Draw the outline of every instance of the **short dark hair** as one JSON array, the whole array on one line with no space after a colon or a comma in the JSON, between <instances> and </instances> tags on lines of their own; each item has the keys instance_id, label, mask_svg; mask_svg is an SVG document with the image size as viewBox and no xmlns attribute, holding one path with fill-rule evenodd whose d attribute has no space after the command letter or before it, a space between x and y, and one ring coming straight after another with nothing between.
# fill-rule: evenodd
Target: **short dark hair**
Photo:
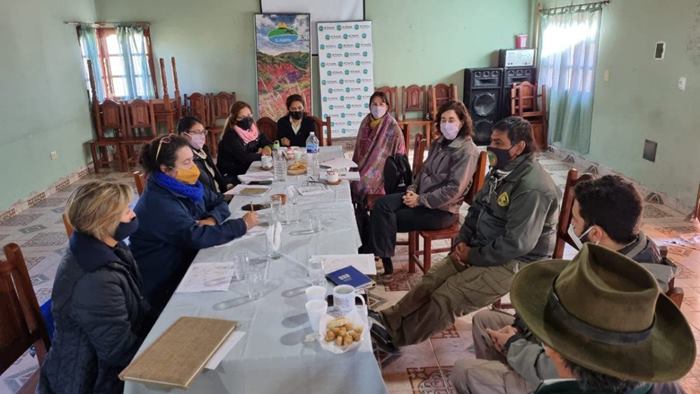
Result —
<instances>
[{"instance_id":1,"label":"short dark hair","mask_svg":"<svg viewBox=\"0 0 700 394\"><path fill-rule=\"evenodd\" d=\"M436 115L435 121L437 124L437 131L439 128L442 114L450 110L454 110L458 117L463 123L458 135L461 136L473 136L473 121L465 105L461 101L455 100L449 100L440 106Z\"/></svg>"},{"instance_id":2,"label":"short dark hair","mask_svg":"<svg viewBox=\"0 0 700 394\"><path fill-rule=\"evenodd\" d=\"M376 91L370 96L369 103L370 106L372 101L375 97L379 97L387 106L387 112L391 110L391 106L389 102L386 94L382 91Z\"/></svg>"},{"instance_id":3,"label":"short dark hair","mask_svg":"<svg viewBox=\"0 0 700 394\"><path fill-rule=\"evenodd\" d=\"M172 134L158 137L157 137L144 145L141 151L140 159L140 163L142 167L147 174L155 173L160 171L160 166L164 165L170 168L174 168L177 157L177 151L183 147L189 147L189 141L184 137L179 135ZM170 139L161 143L162 139Z\"/></svg>"},{"instance_id":4,"label":"short dark hair","mask_svg":"<svg viewBox=\"0 0 700 394\"><path fill-rule=\"evenodd\" d=\"M192 127L197 124L203 124L197 117L191 116L184 116L178 120L177 126L177 130L178 134L181 134L185 132L188 132L191 128Z\"/></svg>"},{"instance_id":5,"label":"short dark hair","mask_svg":"<svg viewBox=\"0 0 700 394\"><path fill-rule=\"evenodd\" d=\"M611 239L618 243L628 243L634 241L638 234L638 229L643 207L641 197L633 184L616 175L607 175L597 179L580 182L575 186L574 191L575 198L580 207L580 214L587 226L598 225L606 232Z\"/></svg>"},{"instance_id":6,"label":"short dark hair","mask_svg":"<svg viewBox=\"0 0 700 394\"><path fill-rule=\"evenodd\" d=\"M288 96L286 100L286 108L289 110L290 107L293 102L297 101L301 102L304 106L305 108L305 101L301 95L299 94L293 94L289 96Z\"/></svg>"},{"instance_id":7,"label":"short dark hair","mask_svg":"<svg viewBox=\"0 0 700 394\"><path fill-rule=\"evenodd\" d=\"M507 132L508 137L513 145L522 141L525 142L525 148L523 154L529 153L537 151L533 137L532 127L529 121L521 117L515 116L510 116L499 121L493 126L493 130L499 130L497 131Z\"/></svg>"},{"instance_id":8,"label":"short dark hair","mask_svg":"<svg viewBox=\"0 0 700 394\"><path fill-rule=\"evenodd\" d=\"M580 389L585 392L591 391L596 392L607 392L617 394L627 394L642 384L641 382L627 380L621 379L593 371L568 360L562 356L562 359L566 366L576 378Z\"/></svg>"}]
</instances>

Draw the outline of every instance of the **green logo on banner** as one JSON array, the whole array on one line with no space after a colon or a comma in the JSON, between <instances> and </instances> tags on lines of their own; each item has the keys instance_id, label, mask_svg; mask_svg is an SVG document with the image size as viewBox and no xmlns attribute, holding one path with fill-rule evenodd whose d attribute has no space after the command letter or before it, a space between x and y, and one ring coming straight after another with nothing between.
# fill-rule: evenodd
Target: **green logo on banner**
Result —
<instances>
[{"instance_id":1,"label":"green logo on banner","mask_svg":"<svg viewBox=\"0 0 700 394\"><path fill-rule=\"evenodd\" d=\"M349 93L350 92L350 88L348 87L345 89L346 93Z\"/></svg>"},{"instance_id":2,"label":"green logo on banner","mask_svg":"<svg viewBox=\"0 0 700 394\"><path fill-rule=\"evenodd\" d=\"M343 62L341 61L339 61L338 64L339 67L342 67L343 66Z\"/></svg>"},{"instance_id":3,"label":"green logo on banner","mask_svg":"<svg viewBox=\"0 0 700 394\"><path fill-rule=\"evenodd\" d=\"M345 100L345 96L340 95L342 96L340 96L340 101L344 101Z\"/></svg>"},{"instance_id":4,"label":"green logo on banner","mask_svg":"<svg viewBox=\"0 0 700 394\"><path fill-rule=\"evenodd\" d=\"M326 57L330 59L331 58L331 54L329 52L326 56L328 56Z\"/></svg>"},{"instance_id":5,"label":"green logo on banner","mask_svg":"<svg viewBox=\"0 0 700 394\"><path fill-rule=\"evenodd\" d=\"M365 57L369 56L368 55L368 52L367 51L363 51L362 55Z\"/></svg>"},{"instance_id":6,"label":"green logo on banner","mask_svg":"<svg viewBox=\"0 0 700 394\"><path fill-rule=\"evenodd\" d=\"M363 69L363 74L368 74L368 69Z\"/></svg>"},{"instance_id":7,"label":"green logo on banner","mask_svg":"<svg viewBox=\"0 0 700 394\"><path fill-rule=\"evenodd\" d=\"M366 33L362 33L361 37L363 38L363 39L367 37L367 34Z\"/></svg>"},{"instance_id":8,"label":"green logo on banner","mask_svg":"<svg viewBox=\"0 0 700 394\"><path fill-rule=\"evenodd\" d=\"M347 39L346 40L348 39L348 35L347 34L343 34L343 39Z\"/></svg>"},{"instance_id":9,"label":"green logo on banner","mask_svg":"<svg viewBox=\"0 0 700 394\"><path fill-rule=\"evenodd\" d=\"M333 105L329 105L329 109L332 110L334 109L334 106Z\"/></svg>"},{"instance_id":10,"label":"green logo on banner","mask_svg":"<svg viewBox=\"0 0 700 394\"><path fill-rule=\"evenodd\" d=\"M349 75L349 70L345 70L344 73L345 75Z\"/></svg>"},{"instance_id":11,"label":"green logo on banner","mask_svg":"<svg viewBox=\"0 0 700 394\"><path fill-rule=\"evenodd\" d=\"M328 91L329 94L332 94L333 92L332 88L329 88Z\"/></svg>"},{"instance_id":12,"label":"green logo on banner","mask_svg":"<svg viewBox=\"0 0 700 394\"><path fill-rule=\"evenodd\" d=\"M341 113L341 118L345 118L346 114L345 116L345 113Z\"/></svg>"},{"instance_id":13,"label":"green logo on banner","mask_svg":"<svg viewBox=\"0 0 700 394\"><path fill-rule=\"evenodd\" d=\"M322 85L326 85L326 80L322 80L321 83Z\"/></svg>"},{"instance_id":14,"label":"green logo on banner","mask_svg":"<svg viewBox=\"0 0 700 394\"><path fill-rule=\"evenodd\" d=\"M360 44L359 43L355 43L355 47L359 49L360 48Z\"/></svg>"},{"instance_id":15,"label":"green logo on banner","mask_svg":"<svg viewBox=\"0 0 700 394\"><path fill-rule=\"evenodd\" d=\"M326 34L325 37L326 40L329 40L330 39L330 35L328 34Z\"/></svg>"},{"instance_id":16,"label":"green logo on banner","mask_svg":"<svg viewBox=\"0 0 700 394\"><path fill-rule=\"evenodd\" d=\"M349 126L353 123L351 121L347 121L347 125Z\"/></svg>"},{"instance_id":17,"label":"green logo on banner","mask_svg":"<svg viewBox=\"0 0 700 394\"><path fill-rule=\"evenodd\" d=\"M366 92L368 92L369 89L366 85L363 90Z\"/></svg>"},{"instance_id":18,"label":"green logo on banner","mask_svg":"<svg viewBox=\"0 0 700 394\"><path fill-rule=\"evenodd\" d=\"M324 27L319 25L319 31L323 31L324 28L322 28Z\"/></svg>"},{"instance_id":19,"label":"green logo on banner","mask_svg":"<svg viewBox=\"0 0 700 394\"><path fill-rule=\"evenodd\" d=\"M352 108L351 107L351 104L347 104L346 107L348 109Z\"/></svg>"},{"instance_id":20,"label":"green logo on banner","mask_svg":"<svg viewBox=\"0 0 700 394\"><path fill-rule=\"evenodd\" d=\"M343 44L339 43L337 46L338 49L342 49L343 48Z\"/></svg>"},{"instance_id":21,"label":"green logo on banner","mask_svg":"<svg viewBox=\"0 0 700 394\"><path fill-rule=\"evenodd\" d=\"M347 57L345 58L349 57L349 53L347 52L345 52L344 55L344 57Z\"/></svg>"},{"instance_id":22,"label":"green logo on banner","mask_svg":"<svg viewBox=\"0 0 700 394\"><path fill-rule=\"evenodd\" d=\"M341 29L341 25L337 25L336 28L336 30L340 31Z\"/></svg>"},{"instance_id":23,"label":"green logo on banner","mask_svg":"<svg viewBox=\"0 0 700 394\"><path fill-rule=\"evenodd\" d=\"M361 100L362 98L362 96L361 95L357 95L356 98L357 100Z\"/></svg>"},{"instance_id":24,"label":"green logo on banner","mask_svg":"<svg viewBox=\"0 0 700 394\"><path fill-rule=\"evenodd\" d=\"M324 44L320 44L320 49L323 49L321 50L325 49L325 45Z\"/></svg>"},{"instance_id":25,"label":"green logo on banner","mask_svg":"<svg viewBox=\"0 0 700 394\"><path fill-rule=\"evenodd\" d=\"M362 112L358 112L357 115L359 117L361 117L363 115ZM360 99L360 96L358 96L358 99Z\"/></svg>"},{"instance_id":26,"label":"green logo on banner","mask_svg":"<svg viewBox=\"0 0 700 394\"><path fill-rule=\"evenodd\" d=\"M322 101L327 102L327 97L325 96L323 96Z\"/></svg>"},{"instance_id":27,"label":"green logo on banner","mask_svg":"<svg viewBox=\"0 0 700 394\"><path fill-rule=\"evenodd\" d=\"M358 77L356 80L356 84L357 82L359 84L361 81L360 77L359 79Z\"/></svg>"},{"instance_id":28,"label":"green logo on banner","mask_svg":"<svg viewBox=\"0 0 700 394\"><path fill-rule=\"evenodd\" d=\"M330 76L332 75L332 73L329 69L329 71L327 71L327 75Z\"/></svg>"},{"instance_id":29,"label":"green logo on banner","mask_svg":"<svg viewBox=\"0 0 700 394\"><path fill-rule=\"evenodd\" d=\"M355 60L355 65L358 66L360 65L360 61L358 59L356 62Z\"/></svg>"},{"instance_id":30,"label":"green logo on banner","mask_svg":"<svg viewBox=\"0 0 700 394\"><path fill-rule=\"evenodd\" d=\"M339 80L339 82L341 85L345 83L344 82L342 78Z\"/></svg>"},{"instance_id":31,"label":"green logo on banner","mask_svg":"<svg viewBox=\"0 0 700 394\"><path fill-rule=\"evenodd\" d=\"M355 24L354 27L355 30L358 30L359 29L359 25L357 24Z\"/></svg>"},{"instance_id":32,"label":"green logo on banner","mask_svg":"<svg viewBox=\"0 0 700 394\"><path fill-rule=\"evenodd\" d=\"M367 103L365 103L364 106L364 108L368 108L369 107Z\"/></svg>"}]
</instances>

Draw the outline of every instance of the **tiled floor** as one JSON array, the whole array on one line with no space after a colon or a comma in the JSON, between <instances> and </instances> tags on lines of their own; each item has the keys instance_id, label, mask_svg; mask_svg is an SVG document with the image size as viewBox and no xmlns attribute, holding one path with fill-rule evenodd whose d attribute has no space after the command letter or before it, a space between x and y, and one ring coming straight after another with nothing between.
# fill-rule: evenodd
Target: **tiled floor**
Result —
<instances>
[{"instance_id":1,"label":"tiled floor","mask_svg":"<svg viewBox=\"0 0 700 394\"><path fill-rule=\"evenodd\" d=\"M462 358L473 358L470 315L457 320L454 326L420 344L402 348L402 356L383 365L383 375L390 392L398 394L417 393L455 393L448 378L455 361ZM27 262L38 299L41 304L49 298L56 268L65 249L67 241L61 215L65 201L76 185L72 184L62 191L34 204L31 208L10 219L0 222L0 243L16 242L21 246ZM664 205L646 204L644 212L644 231L659 243L669 247L669 255L680 265L681 271L675 283L686 291L682 310L693 328L698 346L700 348L700 226L685 221L685 213L678 212ZM393 304L420 279L420 274L408 274L407 269L406 247L400 247L397 251L395 280L391 285L379 287L372 295L371 300L375 307L381 309ZM34 370L36 363L31 357L25 357L0 377L0 393L13 393L27 375ZM557 160L550 154L544 154L539 160L551 174L558 185L563 188L568 170L571 164ZM692 371L681 382L689 394L700 393L700 358ZM97 177L110 180L118 180L132 183L131 173L110 173L90 176L77 182L81 184ZM432 257L436 262L440 257L436 255Z\"/></svg>"}]
</instances>

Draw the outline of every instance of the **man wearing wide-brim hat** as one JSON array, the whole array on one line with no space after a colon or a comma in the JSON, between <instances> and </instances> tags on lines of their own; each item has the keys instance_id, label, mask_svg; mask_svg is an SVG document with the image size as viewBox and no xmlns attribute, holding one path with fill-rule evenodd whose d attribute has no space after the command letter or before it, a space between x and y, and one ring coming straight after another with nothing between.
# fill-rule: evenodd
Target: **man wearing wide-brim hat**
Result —
<instances>
[{"instance_id":1,"label":"man wearing wide-brim hat","mask_svg":"<svg viewBox=\"0 0 700 394\"><path fill-rule=\"evenodd\" d=\"M695 341L687 321L671 300L660 292L655 279L649 272L625 256L600 246L586 244L573 260L550 260L528 265L515 276L511 290L511 297L514 307L531 330L545 345L546 352L554 362L561 380L545 381L535 393L683 393L682 389L675 383L668 383L683 377L693 365L696 355Z\"/></svg>"}]
</instances>

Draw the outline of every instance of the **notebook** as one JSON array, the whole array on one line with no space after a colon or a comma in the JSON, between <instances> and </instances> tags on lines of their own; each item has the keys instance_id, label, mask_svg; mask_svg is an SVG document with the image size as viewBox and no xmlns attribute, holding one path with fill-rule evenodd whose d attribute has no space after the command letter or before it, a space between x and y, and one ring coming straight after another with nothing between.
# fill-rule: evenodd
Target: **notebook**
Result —
<instances>
[{"instance_id":1,"label":"notebook","mask_svg":"<svg viewBox=\"0 0 700 394\"><path fill-rule=\"evenodd\" d=\"M365 275L353 266L350 265L329 273L325 276L336 285L350 285L357 289L369 287L374 283L369 277Z\"/></svg>"},{"instance_id":2,"label":"notebook","mask_svg":"<svg viewBox=\"0 0 700 394\"><path fill-rule=\"evenodd\" d=\"M154 383L171 387L188 388L194 379L221 345L235 329L237 322L228 320L194 317L181 317L174 323L144 351L139 355L118 375L121 380L130 380L147 383Z\"/></svg>"}]
</instances>

